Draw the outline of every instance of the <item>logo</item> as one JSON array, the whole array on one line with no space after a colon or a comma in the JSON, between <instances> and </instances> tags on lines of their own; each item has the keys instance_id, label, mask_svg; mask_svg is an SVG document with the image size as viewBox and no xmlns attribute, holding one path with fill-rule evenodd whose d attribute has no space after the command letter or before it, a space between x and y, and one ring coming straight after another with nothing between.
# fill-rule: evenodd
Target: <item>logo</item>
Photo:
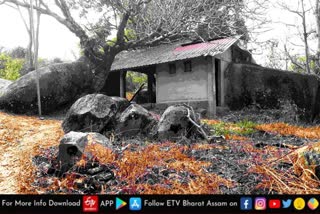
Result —
<instances>
[{"instance_id":1,"label":"logo","mask_svg":"<svg viewBox=\"0 0 320 214\"><path fill-rule=\"evenodd\" d=\"M281 208L281 201L277 199L270 199L269 202L269 208L272 209L277 209Z\"/></svg>"},{"instance_id":2,"label":"logo","mask_svg":"<svg viewBox=\"0 0 320 214\"><path fill-rule=\"evenodd\" d=\"M304 209L305 205L305 200L303 198L299 197L300 198L296 198L294 201L294 208L298 210L300 210Z\"/></svg>"},{"instance_id":3,"label":"logo","mask_svg":"<svg viewBox=\"0 0 320 214\"><path fill-rule=\"evenodd\" d=\"M118 210L122 208L127 205L127 203L121 199L117 197L116 198L116 210Z\"/></svg>"},{"instance_id":4,"label":"logo","mask_svg":"<svg viewBox=\"0 0 320 214\"><path fill-rule=\"evenodd\" d=\"M130 197L129 204L129 210L134 211L140 211L142 207L141 200L141 198L137 197L132 197L131 199Z\"/></svg>"},{"instance_id":5,"label":"logo","mask_svg":"<svg viewBox=\"0 0 320 214\"><path fill-rule=\"evenodd\" d=\"M98 196L83 196L83 212L98 212L99 206Z\"/></svg>"},{"instance_id":6,"label":"logo","mask_svg":"<svg viewBox=\"0 0 320 214\"><path fill-rule=\"evenodd\" d=\"M255 210L266 210L266 198L262 197L259 197L255 198Z\"/></svg>"},{"instance_id":7,"label":"logo","mask_svg":"<svg viewBox=\"0 0 320 214\"><path fill-rule=\"evenodd\" d=\"M289 208L291 206L292 200L290 199L286 199L288 200L282 200L282 208Z\"/></svg>"},{"instance_id":8,"label":"logo","mask_svg":"<svg viewBox=\"0 0 320 214\"><path fill-rule=\"evenodd\" d=\"M308 207L312 210L318 209L317 208L319 205L319 203L317 199L313 198L311 198L308 202Z\"/></svg>"},{"instance_id":9,"label":"logo","mask_svg":"<svg viewBox=\"0 0 320 214\"><path fill-rule=\"evenodd\" d=\"M252 210L252 198L248 197L241 197L240 200L240 209L243 210Z\"/></svg>"}]
</instances>

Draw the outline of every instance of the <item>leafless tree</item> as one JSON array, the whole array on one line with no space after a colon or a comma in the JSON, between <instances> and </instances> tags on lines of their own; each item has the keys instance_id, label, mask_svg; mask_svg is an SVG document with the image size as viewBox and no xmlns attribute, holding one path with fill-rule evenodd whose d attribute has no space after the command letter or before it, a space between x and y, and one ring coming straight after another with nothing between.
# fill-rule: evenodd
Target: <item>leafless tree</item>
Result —
<instances>
[{"instance_id":1,"label":"leafless tree","mask_svg":"<svg viewBox=\"0 0 320 214\"><path fill-rule=\"evenodd\" d=\"M305 0L298 0L296 5L294 5L294 7L288 5L284 3L279 3L279 4L281 8L294 14L300 19L300 23L299 25L291 26L300 29L302 28L302 34L301 32L303 42L304 44L304 49L305 63L301 64L301 62L298 62L295 57L292 56L288 50L287 45L285 47L285 51L288 56L293 64L299 68L304 70L308 73L311 73L310 64L310 53L309 40L309 36L315 31L312 29L308 29L308 27L307 14L313 9L310 5L307 9L306 7Z\"/></svg>"},{"instance_id":2,"label":"leafless tree","mask_svg":"<svg viewBox=\"0 0 320 214\"><path fill-rule=\"evenodd\" d=\"M288 58L281 47L281 43L278 39L274 38L276 39L271 39L265 42L262 47L264 50L264 54L266 59L265 62L265 66L270 68L277 69L288 69Z\"/></svg>"},{"instance_id":3,"label":"leafless tree","mask_svg":"<svg viewBox=\"0 0 320 214\"><path fill-rule=\"evenodd\" d=\"M316 24L317 47L315 65L316 63L316 73L320 73L320 0L315 0L314 7L314 12L315 16Z\"/></svg>"},{"instance_id":4,"label":"leafless tree","mask_svg":"<svg viewBox=\"0 0 320 214\"><path fill-rule=\"evenodd\" d=\"M37 11L36 12L36 16L34 19L35 27L35 41L34 40L33 42L31 24L32 26L31 8L25 8L24 12L22 7L17 4L11 4L5 1L0 2L16 10L19 14L24 25L29 38L29 40L26 57L27 65L27 70L34 70L35 66L34 61L34 55L38 55L38 48L33 48L38 46L39 36L40 19L41 13ZM40 4L39 0L35 0L34 3L37 8ZM23 4L27 4L30 3L26 0L22 0ZM38 43L34 45L34 42ZM36 51L36 53L33 52Z\"/></svg>"}]
</instances>

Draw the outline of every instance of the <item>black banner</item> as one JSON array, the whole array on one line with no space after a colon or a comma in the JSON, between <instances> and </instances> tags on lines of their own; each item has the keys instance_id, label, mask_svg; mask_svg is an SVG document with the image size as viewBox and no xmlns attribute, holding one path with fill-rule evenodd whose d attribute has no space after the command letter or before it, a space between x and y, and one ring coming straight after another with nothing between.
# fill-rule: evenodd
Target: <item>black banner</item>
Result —
<instances>
[{"instance_id":1,"label":"black banner","mask_svg":"<svg viewBox=\"0 0 320 214\"><path fill-rule=\"evenodd\" d=\"M245 196L241 195L0 195L0 213L169 213L261 213L320 213L319 203L320 195L290 195L255 196L249 195Z\"/></svg>"}]
</instances>

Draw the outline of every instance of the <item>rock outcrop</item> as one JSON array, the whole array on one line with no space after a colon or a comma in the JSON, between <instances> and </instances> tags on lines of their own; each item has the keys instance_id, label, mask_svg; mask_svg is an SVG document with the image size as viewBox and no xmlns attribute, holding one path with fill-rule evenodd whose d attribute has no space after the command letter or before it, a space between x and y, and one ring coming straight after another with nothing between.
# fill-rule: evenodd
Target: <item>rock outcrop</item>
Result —
<instances>
[{"instance_id":1,"label":"rock outcrop","mask_svg":"<svg viewBox=\"0 0 320 214\"><path fill-rule=\"evenodd\" d=\"M179 105L174 105L176 106L172 106L168 107L162 115L159 122L157 132L159 140L160 139L169 139L180 138L178 137L184 136L188 137L195 134L196 132L196 128L190 121L187 116L188 116L188 109L190 114L190 118L198 124L200 124L199 118L195 115L192 112L187 106Z\"/></svg>"},{"instance_id":2,"label":"rock outcrop","mask_svg":"<svg viewBox=\"0 0 320 214\"><path fill-rule=\"evenodd\" d=\"M80 98L72 105L67 114L63 122L62 126L65 133L72 131L89 132L101 132L105 129L114 129L115 127L116 114L122 111L129 103L125 98L115 97L111 97L101 94L90 94Z\"/></svg>"},{"instance_id":3,"label":"rock outcrop","mask_svg":"<svg viewBox=\"0 0 320 214\"><path fill-rule=\"evenodd\" d=\"M40 76L39 80L40 82L41 100L43 113L46 113L54 111L65 104L74 102L79 97L84 94L92 93L94 84L94 75L84 61L77 61L72 63L63 63L50 65L39 69ZM33 71L28 73L9 85L0 97L0 107L14 113L37 113L37 101L36 78L36 72Z\"/></svg>"},{"instance_id":4,"label":"rock outcrop","mask_svg":"<svg viewBox=\"0 0 320 214\"><path fill-rule=\"evenodd\" d=\"M137 104L131 104L120 116L117 126L117 133L118 133L122 136L133 136L138 134L149 135L153 133L152 129L156 126L157 122L156 118L147 110L141 106Z\"/></svg>"},{"instance_id":5,"label":"rock outcrop","mask_svg":"<svg viewBox=\"0 0 320 214\"><path fill-rule=\"evenodd\" d=\"M5 93L6 90L9 85L12 84L12 81L4 79L1 79L0 77L0 96Z\"/></svg>"},{"instance_id":6,"label":"rock outcrop","mask_svg":"<svg viewBox=\"0 0 320 214\"><path fill-rule=\"evenodd\" d=\"M104 136L98 133L90 133L74 132L70 132L64 136L60 142L59 149L58 158L57 156L58 161L61 165L61 171L64 172L66 171L81 159L84 154L89 160L91 155L90 150L86 149L88 145L99 144L108 149L110 149L110 153L112 153L113 149L112 143Z\"/></svg>"}]
</instances>

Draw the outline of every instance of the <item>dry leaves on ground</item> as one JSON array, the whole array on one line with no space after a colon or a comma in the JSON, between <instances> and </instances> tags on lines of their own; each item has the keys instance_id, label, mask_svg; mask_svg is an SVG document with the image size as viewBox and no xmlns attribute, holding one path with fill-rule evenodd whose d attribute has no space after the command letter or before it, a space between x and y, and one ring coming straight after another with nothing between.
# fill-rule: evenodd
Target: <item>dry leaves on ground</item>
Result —
<instances>
[{"instance_id":1,"label":"dry leaves on ground","mask_svg":"<svg viewBox=\"0 0 320 214\"><path fill-rule=\"evenodd\" d=\"M203 142L196 143L190 146L182 145L171 142L157 143L150 143L138 150L130 150L129 146L120 156L114 155L111 151L94 144L88 148L101 163L113 163L116 167L115 175L128 186L128 189L133 188L143 194L209 194L220 193L220 186L231 188L239 184L235 181L224 178L214 173L210 173L206 170L213 162L197 160L188 155L188 151L195 150L211 151L209 150L230 151L247 154L250 158L238 161L238 164L250 164L248 172L261 175L262 179L256 188L261 188L285 194L293 194L308 193L319 194L319 181L312 176L301 164L296 147L279 148L269 145L259 149L255 145L255 139L249 136L227 135L225 144L207 144ZM32 162L34 156L41 153L43 149L58 145L63 133L61 129L61 121L55 120L40 120L36 117L18 116L4 113L0 113L0 149L2 153L0 160L0 193L37 193L32 186L36 170ZM320 127L304 127L294 126L282 123L257 125L254 129L281 135L291 135L301 138L320 139ZM187 182L180 182L178 177L163 178L162 183L153 184L143 183L136 183L137 178L141 177L154 167L188 173L190 178ZM62 185L70 182L67 177L65 180L57 180L56 184ZM292 166L285 169L277 167L282 162ZM215 120L207 120L207 124L215 125L222 122ZM235 125L229 124L229 129L238 130ZM297 175L297 166L301 174Z\"/></svg>"}]
</instances>

